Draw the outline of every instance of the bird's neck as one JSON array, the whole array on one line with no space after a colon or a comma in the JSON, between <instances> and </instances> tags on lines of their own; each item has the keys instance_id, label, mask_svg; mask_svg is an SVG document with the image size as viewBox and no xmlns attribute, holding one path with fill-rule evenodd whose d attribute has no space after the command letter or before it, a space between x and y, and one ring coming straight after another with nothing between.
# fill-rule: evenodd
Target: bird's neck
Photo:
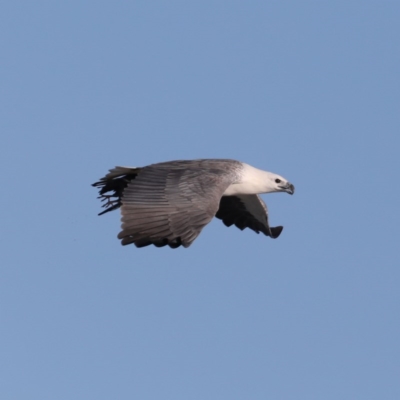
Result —
<instances>
[{"instance_id":1,"label":"bird's neck","mask_svg":"<svg viewBox=\"0 0 400 400\"><path fill-rule=\"evenodd\" d=\"M272 192L274 188L270 184L270 173L253 167L247 164L243 164L243 167L240 180L236 183L231 184L224 193L224 195L228 196L244 194L256 194Z\"/></svg>"}]
</instances>

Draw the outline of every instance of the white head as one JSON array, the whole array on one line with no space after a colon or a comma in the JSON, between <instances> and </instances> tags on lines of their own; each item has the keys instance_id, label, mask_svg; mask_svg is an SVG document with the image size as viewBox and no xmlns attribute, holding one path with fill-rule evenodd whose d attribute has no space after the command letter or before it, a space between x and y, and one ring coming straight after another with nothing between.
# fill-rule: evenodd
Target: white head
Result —
<instances>
[{"instance_id":1,"label":"white head","mask_svg":"<svg viewBox=\"0 0 400 400\"><path fill-rule=\"evenodd\" d=\"M266 189L264 193L281 192L286 192L292 195L294 195L293 194L295 190L294 185L281 176L270 172L265 172L265 179L266 177L265 187Z\"/></svg>"},{"instance_id":2,"label":"white head","mask_svg":"<svg viewBox=\"0 0 400 400\"><path fill-rule=\"evenodd\" d=\"M243 163L243 167L241 181L230 185L223 195L248 194L273 193L274 192L286 192L293 195L295 189L294 185L281 176L276 174L255 168L247 164Z\"/></svg>"}]
</instances>

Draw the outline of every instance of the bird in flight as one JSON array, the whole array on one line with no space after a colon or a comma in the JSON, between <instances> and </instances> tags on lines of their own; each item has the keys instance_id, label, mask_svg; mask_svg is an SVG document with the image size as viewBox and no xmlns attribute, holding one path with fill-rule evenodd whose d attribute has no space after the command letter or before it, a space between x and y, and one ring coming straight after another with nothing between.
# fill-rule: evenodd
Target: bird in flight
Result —
<instances>
[{"instance_id":1,"label":"bird in flight","mask_svg":"<svg viewBox=\"0 0 400 400\"><path fill-rule=\"evenodd\" d=\"M158 247L167 246L174 248L181 246L188 248L214 216L222 220L227 227L234 225L240 229L250 228L257 233L261 232L272 238L277 238L283 230L283 226L269 227L267 206L258 194L278 192L294 193L294 186L284 178L276 174L258 169L239 161L226 159L200 159L163 162L143 167L117 167L110 169L108 174L92 185L99 189L99 197L103 203L103 210L99 215L121 208L122 231L117 235L123 245L134 243L138 248L153 244Z\"/></svg>"}]
</instances>

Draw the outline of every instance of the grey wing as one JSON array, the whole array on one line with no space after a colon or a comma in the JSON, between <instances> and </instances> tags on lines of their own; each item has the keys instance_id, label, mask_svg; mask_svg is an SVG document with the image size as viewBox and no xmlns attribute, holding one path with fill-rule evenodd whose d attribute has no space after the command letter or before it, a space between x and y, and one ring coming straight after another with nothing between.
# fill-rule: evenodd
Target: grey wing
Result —
<instances>
[{"instance_id":1,"label":"grey wing","mask_svg":"<svg viewBox=\"0 0 400 400\"><path fill-rule=\"evenodd\" d=\"M238 195L236 196L223 196L220 201L220 205L216 217L222 220L225 225L229 227L233 224L240 229L250 228L257 233L262 232L266 235L276 239L280 234L283 228L282 226L274 227L269 227L268 216L268 212L267 207L263 200L257 195Z\"/></svg>"},{"instance_id":2,"label":"grey wing","mask_svg":"<svg viewBox=\"0 0 400 400\"><path fill-rule=\"evenodd\" d=\"M156 168L158 166L150 166L142 169L136 178L129 183L124 190L121 201L122 229L118 236L124 246L133 242L138 248L152 244L158 247L168 245L173 248L181 246L188 247L197 237L205 225L209 223L218 209L221 196L230 183L223 175L212 173L206 170Z\"/></svg>"}]
</instances>

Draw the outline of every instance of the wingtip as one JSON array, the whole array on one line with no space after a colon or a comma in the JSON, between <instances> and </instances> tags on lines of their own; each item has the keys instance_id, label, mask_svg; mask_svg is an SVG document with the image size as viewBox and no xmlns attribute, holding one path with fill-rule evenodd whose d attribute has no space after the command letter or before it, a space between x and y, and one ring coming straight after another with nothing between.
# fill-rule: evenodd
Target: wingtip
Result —
<instances>
[{"instance_id":1,"label":"wingtip","mask_svg":"<svg viewBox=\"0 0 400 400\"><path fill-rule=\"evenodd\" d=\"M275 239L279 237L283 229L283 226L279 226L277 227L271 227L270 230L271 234L271 238Z\"/></svg>"}]
</instances>

